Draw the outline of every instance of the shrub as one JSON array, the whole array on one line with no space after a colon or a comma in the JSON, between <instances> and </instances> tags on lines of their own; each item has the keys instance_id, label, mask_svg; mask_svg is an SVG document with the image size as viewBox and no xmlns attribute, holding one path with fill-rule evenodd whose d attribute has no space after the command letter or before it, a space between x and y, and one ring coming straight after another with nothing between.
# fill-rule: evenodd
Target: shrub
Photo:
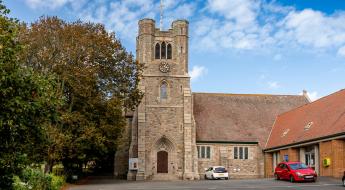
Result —
<instances>
[{"instance_id":1,"label":"shrub","mask_svg":"<svg viewBox=\"0 0 345 190\"><path fill-rule=\"evenodd\" d=\"M62 176L57 176L53 174L48 174L52 177L51 186L51 190L60 190L63 185L64 185L65 181L64 177Z\"/></svg>"},{"instance_id":2,"label":"shrub","mask_svg":"<svg viewBox=\"0 0 345 190\"><path fill-rule=\"evenodd\" d=\"M32 187L28 187L30 186L26 183L22 182L20 178L18 176L14 176L13 179L14 183L13 184L13 189L16 190L23 190L32 189Z\"/></svg>"},{"instance_id":3,"label":"shrub","mask_svg":"<svg viewBox=\"0 0 345 190\"><path fill-rule=\"evenodd\" d=\"M28 168L24 169L21 175L22 176L14 176L13 181L14 179L14 183L13 186L15 190L60 190L62 186L63 186L65 182L64 177L56 176L52 174L46 174L41 170L39 169Z\"/></svg>"}]
</instances>

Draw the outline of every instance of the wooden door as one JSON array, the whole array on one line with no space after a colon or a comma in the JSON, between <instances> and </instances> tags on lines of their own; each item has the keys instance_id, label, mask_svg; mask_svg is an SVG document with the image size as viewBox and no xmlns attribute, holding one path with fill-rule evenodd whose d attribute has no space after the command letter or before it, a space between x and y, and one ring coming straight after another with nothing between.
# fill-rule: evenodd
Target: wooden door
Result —
<instances>
[{"instance_id":1,"label":"wooden door","mask_svg":"<svg viewBox=\"0 0 345 190\"><path fill-rule=\"evenodd\" d=\"M168 173L168 152L164 151L161 151L157 152L157 173Z\"/></svg>"}]
</instances>

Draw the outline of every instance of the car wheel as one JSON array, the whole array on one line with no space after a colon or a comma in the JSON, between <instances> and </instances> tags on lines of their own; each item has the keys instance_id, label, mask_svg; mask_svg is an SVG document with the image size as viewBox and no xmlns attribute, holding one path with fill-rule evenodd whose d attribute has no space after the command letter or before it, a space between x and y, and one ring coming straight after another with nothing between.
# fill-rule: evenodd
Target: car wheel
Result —
<instances>
[{"instance_id":1,"label":"car wheel","mask_svg":"<svg viewBox=\"0 0 345 190\"><path fill-rule=\"evenodd\" d=\"M278 174L274 174L276 180L280 180L280 176L279 178Z\"/></svg>"},{"instance_id":2,"label":"car wheel","mask_svg":"<svg viewBox=\"0 0 345 190\"><path fill-rule=\"evenodd\" d=\"M204 176L204 179L208 180L206 179L208 179L206 173Z\"/></svg>"},{"instance_id":3,"label":"car wheel","mask_svg":"<svg viewBox=\"0 0 345 190\"><path fill-rule=\"evenodd\" d=\"M343 180L343 185L345 188L345 180Z\"/></svg>"},{"instance_id":4,"label":"car wheel","mask_svg":"<svg viewBox=\"0 0 345 190\"><path fill-rule=\"evenodd\" d=\"M313 182L316 182L317 181L317 177L314 177Z\"/></svg>"},{"instance_id":5,"label":"car wheel","mask_svg":"<svg viewBox=\"0 0 345 190\"><path fill-rule=\"evenodd\" d=\"M290 182L293 183L295 181L293 176L291 174L290 178Z\"/></svg>"},{"instance_id":6,"label":"car wheel","mask_svg":"<svg viewBox=\"0 0 345 190\"><path fill-rule=\"evenodd\" d=\"M229 180L228 176L227 178L226 176L225 180Z\"/></svg>"}]
</instances>

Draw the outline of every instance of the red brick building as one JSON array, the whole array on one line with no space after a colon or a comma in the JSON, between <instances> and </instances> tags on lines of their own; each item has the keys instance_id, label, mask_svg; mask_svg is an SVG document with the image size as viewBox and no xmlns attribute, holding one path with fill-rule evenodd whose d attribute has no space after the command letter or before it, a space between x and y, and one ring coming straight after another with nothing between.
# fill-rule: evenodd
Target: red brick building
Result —
<instances>
[{"instance_id":1,"label":"red brick building","mask_svg":"<svg viewBox=\"0 0 345 190\"><path fill-rule=\"evenodd\" d=\"M301 161L314 168L320 176L324 176L341 177L345 169L345 89L308 104L302 106L282 114L277 117L266 145L265 151L265 176L269 177L273 176L274 169L277 164L282 161Z\"/></svg>"}]
</instances>

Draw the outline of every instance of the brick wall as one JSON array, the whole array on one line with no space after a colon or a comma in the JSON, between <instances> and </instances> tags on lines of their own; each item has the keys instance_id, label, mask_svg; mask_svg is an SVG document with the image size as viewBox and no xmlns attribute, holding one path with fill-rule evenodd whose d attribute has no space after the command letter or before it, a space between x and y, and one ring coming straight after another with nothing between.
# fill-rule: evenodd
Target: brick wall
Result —
<instances>
[{"instance_id":1,"label":"brick wall","mask_svg":"<svg viewBox=\"0 0 345 190\"><path fill-rule=\"evenodd\" d=\"M273 164L273 153L266 153L264 154L265 162L265 177L273 177L274 174L273 169L274 171Z\"/></svg>"},{"instance_id":2,"label":"brick wall","mask_svg":"<svg viewBox=\"0 0 345 190\"><path fill-rule=\"evenodd\" d=\"M333 164L331 163L332 164L328 167L323 167L323 159L327 158L327 157L331 158L331 160L333 163L332 154L332 142L330 141L326 141L328 142L322 142L319 144L320 156L320 175L323 176L332 176L332 172Z\"/></svg>"},{"instance_id":3,"label":"brick wall","mask_svg":"<svg viewBox=\"0 0 345 190\"><path fill-rule=\"evenodd\" d=\"M289 157L289 161L299 161L299 149L295 148L289 148L288 151Z\"/></svg>"},{"instance_id":4,"label":"brick wall","mask_svg":"<svg viewBox=\"0 0 345 190\"><path fill-rule=\"evenodd\" d=\"M345 145L344 140L334 140L330 141L322 142L319 144L320 150L320 175L323 176L341 177L342 176L345 169L344 161L345 151L344 152ZM331 165L327 167L323 167L323 161L326 157L331 159Z\"/></svg>"},{"instance_id":5,"label":"brick wall","mask_svg":"<svg viewBox=\"0 0 345 190\"><path fill-rule=\"evenodd\" d=\"M299 149L295 148L288 148L290 149L286 149L280 150L280 158L278 159L280 163L281 162L284 161L284 155L288 155L288 161L299 161Z\"/></svg>"},{"instance_id":6,"label":"brick wall","mask_svg":"<svg viewBox=\"0 0 345 190\"><path fill-rule=\"evenodd\" d=\"M336 177L338 178L343 176L345 169L345 140L330 140L332 141L319 142L319 155L315 155L315 157L319 156L319 172L320 176L325 176ZM280 158L278 158L279 162L283 161L284 155L288 155L289 161L301 161L299 157L299 148L291 148L287 149L279 150ZM273 153L265 153L265 177L273 177L272 167L273 157ZM331 165L327 167L323 167L323 161L326 157L331 159Z\"/></svg>"},{"instance_id":7,"label":"brick wall","mask_svg":"<svg viewBox=\"0 0 345 190\"><path fill-rule=\"evenodd\" d=\"M290 161L299 161L299 149L297 148L291 148L287 149L283 149L279 151L279 158L277 158L277 164L284 161L284 155L288 155L289 162ZM274 173L273 162L273 153L266 153L264 154L265 160L265 177L273 177Z\"/></svg>"}]
</instances>

